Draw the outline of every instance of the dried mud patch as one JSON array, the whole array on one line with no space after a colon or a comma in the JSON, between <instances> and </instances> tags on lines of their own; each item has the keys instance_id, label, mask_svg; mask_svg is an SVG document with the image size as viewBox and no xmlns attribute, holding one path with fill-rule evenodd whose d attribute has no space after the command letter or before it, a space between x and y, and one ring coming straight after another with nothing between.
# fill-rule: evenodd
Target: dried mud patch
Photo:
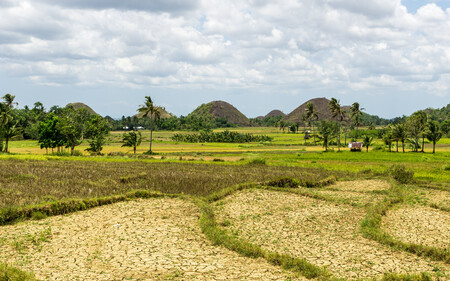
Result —
<instances>
[{"instance_id":1,"label":"dried mud patch","mask_svg":"<svg viewBox=\"0 0 450 281\"><path fill-rule=\"evenodd\" d=\"M404 206L388 211L382 222L382 229L392 236L404 242L419 244L441 248L446 248L450 249L450 213L445 212L428 207L424 207L415 205L417 206Z\"/></svg>"},{"instance_id":2,"label":"dried mud patch","mask_svg":"<svg viewBox=\"0 0 450 281\"><path fill-rule=\"evenodd\" d=\"M388 182L380 180L363 180L361 181L346 181L338 182L325 188L321 188L313 189L316 193L320 194L332 199L350 204L358 205L362 205L362 206L375 203L383 199L384 197L383 192L387 190L390 186Z\"/></svg>"},{"instance_id":3,"label":"dried mud patch","mask_svg":"<svg viewBox=\"0 0 450 281\"><path fill-rule=\"evenodd\" d=\"M408 273L431 272L436 265L444 272L448 272L448 266L440 263L434 263L420 258L411 254L392 250L374 241L363 238L359 232L359 225L365 214L363 209L308 198L293 194L256 189L243 191L216 203L216 213L218 217L218 222L227 227L230 232L262 247L280 253L286 253L292 256L305 258L310 262L319 266L325 266L338 277L353 279L382 276L385 272Z\"/></svg>"},{"instance_id":4,"label":"dried mud patch","mask_svg":"<svg viewBox=\"0 0 450 281\"><path fill-rule=\"evenodd\" d=\"M42 280L217 280L283 280L291 278L292 274L272 265L261 259L256 260L242 257L236 253L220 247L214 247L201 232L198 221L200 213L194 204L178 199L163 198L133 201L114 204L68 215L48 218L41 221L31 221L9 226L0 227L0 260L34 273Z\"/></svg>"}]
</instances>

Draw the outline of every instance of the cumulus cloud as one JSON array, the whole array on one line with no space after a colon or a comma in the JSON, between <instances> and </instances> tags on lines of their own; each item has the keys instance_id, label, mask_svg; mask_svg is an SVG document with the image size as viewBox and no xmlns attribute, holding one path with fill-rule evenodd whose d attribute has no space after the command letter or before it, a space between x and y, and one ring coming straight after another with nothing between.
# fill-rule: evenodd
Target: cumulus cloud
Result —
<instances>
[{"instance_id":1,"label":"cumulus cloud","mask_svg":"<svg viewBox=\"0 0 450 281\"><path fill-rule=\"evenodd\" d=\"M339 90L343 92L368 91L382 87L403 90L412 88L437 95L448 95L450 66L450 9L445 10L431 2L411 14L400 0L369 0L362 5L358 0L278 1L253 0L235 1L166 0L150 1L50 0L0 1L0 71L5 75L25 77L37 84L52 85L114 85L122 87L144 87L148 85L178 88L208 87L216 90L224 87L284 89L288 92L304 89Z\"/></svg>"}]
</instances>

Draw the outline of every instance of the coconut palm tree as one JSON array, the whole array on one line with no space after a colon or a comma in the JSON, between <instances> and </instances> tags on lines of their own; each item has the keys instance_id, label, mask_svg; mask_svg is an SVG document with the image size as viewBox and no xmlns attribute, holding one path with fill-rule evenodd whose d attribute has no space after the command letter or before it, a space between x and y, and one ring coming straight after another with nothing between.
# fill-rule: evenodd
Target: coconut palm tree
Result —
<instances>
[{"instance_id":1,"label":"coconut palm tree","mask_svg":"<svg viewBox=\"0 0 450 281\"><path fill-rule=\"evenodd\" d=\"M435 152L435 143L439 141L443 134L439 127L439 123L435 121L430 120L428 123L426 134L427 139L433 143L433 155Z\"/></svg>"},{"instance_id":2,"label":"coconut palm tree","mask_svg":"<svg viewBox=\"0 0 450 281\"><path fill-rule=\"evenodd\" d=\"M314 144L316 144L315 134L314 129L314 121L317 120L318 120L318 113L313 103L309 102L306 105L306 118L312 125L312 132L314 139Z\"/></svg>"},{"instance_id":3,"label":"coconut palm tree","mask_svg":"<svg viewBox=\"0 0 450 281\"><path fill-rule=\"evenodd\" d=\"M136 154L136 149L141 143L142 137L140 132L136 133L134 132L131 132L123 134L123 142L122 147L126 146L129 147L133 147L134 154Z\"/></svg>"},{"instance_id":4,"label":"coconut palm tree","mask_svg":"<svg viewBox=\"0 0 450 281\"><path fill-rule=\"evenodd\" d=\"M10 130L12 125L11 122L12 122L13 118L12 114L11 116L11 111L13 107L18 103L14 102L15 96L14 96L10 94L6 94L1 98L5 101L4 102L0 104L0 152L2 151L3 147L3 139L9 135L13 132L15 132L15 124L14 126L14 130ZM4 151L7 152L8 146L8 142L9 138L7 138L5 147ZM11 125L11 126L8 127L8 125Z\"/></svg>"},{"instance_id":5,"label":"coconut palm tree","mask_svg":"<svg viewBox=\"0 0 450 281\"><path fill-rule=\"evenodd\" d=\"M329 103L329 110L331 111L333 118L337 118L338 122L339 120L338 127L337 141L338 147L338 151L340 151L340 139L341 125L342 121L344 121L346 113L340 104L339 101L334 98L332 98Z\"/></svg>"},{"instance_id":6,"label":"coconut palm tree","mask_svg":"<svg viewBox=\"0 0 450 281\"><path fill-rule=\"evenodd\" d=\"M371 146L373 143L373 137L369 136L365 135L367 136L363 136L363 147L366 147L366 152L368 152L369 146Z\"/></svg>"},{"instance_id":7,"label":"coconut palm tree","mask_svg":"<svg viewBox=\"0 0 450 281\"><path fill-rule=\"evenodd\" d=\"M402 148L403 154L405 151L404 144L407 138L407 129L405 123L396 123L392 128L392 132L393 136L397 142L397 153L398 151L398 142L399 140L402 144Z\"/></svg>"},{"instance_id":8,"label":"coconut palm tree","mask_svg":"<svg viewBox=\"0 0 450 281\"><path fill-rule=\"evenodd\" d=\"M360 106L358 102L354 102L350 108L351 112L351 118L355 127L356 127L356 138L358 138L358 128L360 124L360 118L362 114L362 110L366 110L364 108L360 108Z\"/></svg>"},{"instance_id":9,"label":"coconut palm tree","mask_svg":"<svg viewBox=\"0 0 450 281\"><path fill-rule=\"evenodd\" d=\"M138 108L139 112L143 113L143 117L149 117L150 119L150 144L149 151L148 151L151 155L152 151L152 138L154 123L155 121L160 119L161 113L158 107L154 106L152 99L148 96L146 96L145 99L145 103Z\"/></svg>"}]
</instances>

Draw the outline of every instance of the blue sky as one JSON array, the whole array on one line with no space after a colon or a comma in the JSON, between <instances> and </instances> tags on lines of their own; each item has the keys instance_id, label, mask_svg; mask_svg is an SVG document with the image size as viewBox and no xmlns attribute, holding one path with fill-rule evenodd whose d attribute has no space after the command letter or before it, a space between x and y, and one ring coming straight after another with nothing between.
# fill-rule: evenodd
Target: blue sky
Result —
<instances>
[{"instance_id":1,"label":"blue sky","mask_svg":"<svg viewBox=\"0 0 450 281\"><path fill-rule=\"evenodd\" d=\"M315 1L281 0L208 1L204 0L105 1L97 0L0 0L0 94L10 93L15 95L20 107L40 101L48 108L54 104L63 106L70 102L85 102L100 114L120 117L134 114L146 95L150 95L154 101L176 115L186 115L201 104L216 100L224 100L231 103L249 117L264 115L274 108L288 113L307 100L317 97L338 98L344 106L358 101L366 112L388 118L405 115L427 107L440 108L450 103L450 0L421 1L415 0L373 0L361 2L357 0L319 0Z\"/></svg>"}]
</instances>

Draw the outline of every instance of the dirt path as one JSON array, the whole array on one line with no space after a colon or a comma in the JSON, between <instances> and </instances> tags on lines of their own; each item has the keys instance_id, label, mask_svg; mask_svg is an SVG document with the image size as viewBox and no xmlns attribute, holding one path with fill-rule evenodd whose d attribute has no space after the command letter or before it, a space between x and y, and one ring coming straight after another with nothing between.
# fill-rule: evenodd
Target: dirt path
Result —
<instances>
[{"instance_id":1,"label":"dirt path","mask_svg":"<svg viewBox=\"0 0 450 281\"><path fill-rule=\"evenodd\" d=\"M419 258L411 254L394 251L376 242L363 238L359 232L360 221L364 218L364 209L307 198L293 194L256 189L243 191L231 196L216 204L217 219L233 233L264 248L279 252L287 253L293 256L306 258L309 262L321 266L325 266L338 277L353 279L378 276L387 272L407 273L431 272L435 266L448 274L450 270L449 266L442 263L436 263Z\"/></svg>"},{"instance_id":2,"label":"dirt path","mask_svg":"<svg viewBox=\"0 0 450 281\"><path fill-rule=\"evenodd\" d=\"M48 218L41 221L30 221L11 226L0 227L0 259L28 271L33 271L40 280L285 280L291 278L291 274L269 264L265 261L246 258L224 248L212 246L201 232L198 222L199 213L194 204L178 199L150 199L114 204L68 215Z\"/></svg>"},{"instance_id":3,"label":"dirt path","mask_svg":"<svg viewBox=\"0 0 450 281\"><path fill-rule=\"evenodd\" d=\"M434 209L429 207L415 206L401 206L403 207L388 211L386 216L382 222L382 228L388 233L404 242L419 244L441 248L446 248L450 249L450 213Z\"/></svg>"}]
</instances>

